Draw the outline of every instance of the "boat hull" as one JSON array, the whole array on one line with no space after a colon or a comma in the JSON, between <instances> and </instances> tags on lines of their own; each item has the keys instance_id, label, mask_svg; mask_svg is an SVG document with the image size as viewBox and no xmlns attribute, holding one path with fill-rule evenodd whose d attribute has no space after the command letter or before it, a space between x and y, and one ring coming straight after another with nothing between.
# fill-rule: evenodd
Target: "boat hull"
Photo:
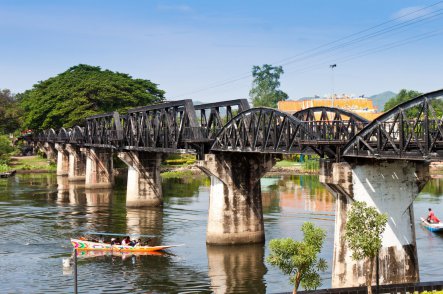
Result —
<instances>
[{"instance_id":1,"label":"boat hull","mask_svg":"<svg viewBox=\"0 0 443 294\"><path fill-rule=\"evenodd\" d=\"M431 223L427 222L424 218L421 218L421 222L422 226L429 230L429 231L434 232L443 232L443 223Z\"/></svg>"},{"instance_id":2,"label":"boat hull","mask_svg":"<svg viewBox=\"0 0 443 294\"><path fill-rule=\"evenodd\" d=\"M80 250L108 251L125 252L155 252L164 250L168 248L174 247L173 245L167 246L133 246L117 245L113 245L105 243L102 243L87 241L76 239L71 239L71 243L75 249Z\"/></svg>"}]
</instances>

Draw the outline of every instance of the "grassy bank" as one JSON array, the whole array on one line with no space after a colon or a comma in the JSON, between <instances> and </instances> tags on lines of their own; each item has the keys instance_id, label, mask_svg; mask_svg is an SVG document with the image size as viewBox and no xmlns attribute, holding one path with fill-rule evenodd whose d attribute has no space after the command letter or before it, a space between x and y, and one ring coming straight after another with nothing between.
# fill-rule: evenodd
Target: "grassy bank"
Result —
<instances>
[{"instance_id":1,"label":"grassy bank","mask_svg":"<svg viewBox=\"0 0 443 294\"><path fill-rule=\"evenodd\" d=\"M10 170L23 171L45 171L49 172L56 171L56 164L48 162L45 158L38 156L24 156L22 157L14 156L10 158L8 165Z\"/></svg>"}]
</instances>

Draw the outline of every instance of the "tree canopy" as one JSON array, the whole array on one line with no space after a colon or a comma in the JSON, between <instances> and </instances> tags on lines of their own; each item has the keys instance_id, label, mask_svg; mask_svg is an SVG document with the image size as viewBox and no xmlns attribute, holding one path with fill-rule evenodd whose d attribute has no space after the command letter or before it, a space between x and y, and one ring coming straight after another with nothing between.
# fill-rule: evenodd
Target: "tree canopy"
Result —
<instances>
[{"instance_id":1,"label":"tree canopy","mask_svg":"<svg viewBox=\"0 0 443 294\"><path fill-rule=\"evenodd\" d=\"M352 252L352 258L355 260L366 260L367 271L366 272L366 282L368 289L368 294L372 293L371 287L372 281L372 271L375 257L376 257L382 245L382 241L381 236L385 229L388 218L387 215L379 213L376 208L367 206L365 202L356 201L352 203L351 208L348 213L347 220L345 227L345 239Z\"/></svg>"},{"instance_id":2,"label":"tree canopy","mask_svg":"<svg viewBox=\"0 0 443 294\"><path fill-rule=\"evenodd\" d=\"M269 244L270 250L270 254L266 259L271 265L279 267L285 274L290 276L290 281L294 286L293 293L297 293L297 290L300 284L307 290L315 289L321 285L321 280L318 271L325 271L327 268L327 262L322 258L318 259L318 254L320 253L326 234L324 230L309 222L305 222L302 226L302 230L304 237L302 241L295 241L291 238L275 239L271 240Z\"/></svg>"},{"instance_id":3,"label":"tree canopy","mask_svg":"<svg viewBox=\"0 0 443 294\"><path fill-rule=\"evenodd\" d=\"M252 101L254 107L264 106L267 107L277 108L277 102L285 100L288 98L288 95L284 92L278 89L280 86L280 77L284 72L282 66L273 66L265 63L262 67L258 66L253 66L252 71L253 81L253 85L250 91L250 97Z\"/></svg>"},{"instance_id":4,"label":"tree canopy","mask_svg":"<svg viewBox=\"0 0 443 294\"><path fill-rule=\"evenodd\" d=\"M11 133L19 129L21 121L21 111L18 103L16 99L14 93L13 95L9 89L0 90L0 134L5 133Z\"/></svg>"},{"instance_id":5,"label":"tree canopy","mask_svg":"<svg viewBox=\"0 0 443 294\"><path fill-rule=\"evenodd\" d=\"M164 100L164 91L157 88L157 85L148 80L133 78L127 74L104 70L97 66L81 64L70 68L66 71L56 76L35 84L32 89L19 95L20 103L25 113L23 124L25 128L36 130L50 128L69 127L81 123L83 119L93 115L115 111L123 112L130 108L147 105Z\"/></svg>"},{"instance_id":6,"label":"tree canopy","mask_svg":"<svg viewBox=\"0 0 443 294\"><path fill-rule=\"evenodd\" d=\"M402 103L421 95L423 93L417 92L419 91L412 90L402 89L396 96L390 99L385 103L384 107L384 111L387 111Z\"/></svg>"},{"instance_id":7,"label":"tree canopy","mask_svg":"<svg viewBox=\"0 0 443 294\"><path fill-rule=\"evenodd\" d=\"M392 98L386 102L384 107L384 111L387 111L391 109L400 104L422 95L422 93L414 90L410 90L402 89L397 96ZM432 107L433 113L435 113L435 119L440 119L443 115L443 101L441 97L432 100L430 104ZM406 115L409 119L413 119L417 118L420 114L423 118L422 107L419 105L408 109L405 111Z\"/></svg>"}]
</instances>

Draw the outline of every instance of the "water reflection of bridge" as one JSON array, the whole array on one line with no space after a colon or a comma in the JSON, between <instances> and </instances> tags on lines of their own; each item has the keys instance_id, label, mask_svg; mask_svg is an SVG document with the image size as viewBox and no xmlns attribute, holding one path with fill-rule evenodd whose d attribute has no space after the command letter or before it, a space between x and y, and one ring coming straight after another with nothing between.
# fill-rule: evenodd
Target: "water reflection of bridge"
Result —
<instances>
[{"instance_id":1,"label":"water reflection of bridge","mask_svg":"<svg viewBox=\"0 0 443 294\"><path fill-rule=\"evenodd\" d=\"M270 212L280 210L280 209L292 211L323 212L335 212L335 199L328 190L324 188L318 180L318 176L302 175L297 176L287 176L266 178L266 182L262 184L262 194L263 208L264 212ZM272 179L272 185L269 180Z\"/></svg>"}]
</instances>

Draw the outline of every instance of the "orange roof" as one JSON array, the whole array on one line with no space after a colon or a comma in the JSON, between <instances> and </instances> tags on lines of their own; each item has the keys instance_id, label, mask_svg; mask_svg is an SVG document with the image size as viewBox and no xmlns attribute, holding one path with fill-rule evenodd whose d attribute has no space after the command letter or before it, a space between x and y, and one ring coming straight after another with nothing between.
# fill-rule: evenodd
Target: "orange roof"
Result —
<instances>
[{"instance_id":1,"label":"orange roof","mask_svg":"<svg viewBox=\"0 0 443 294\"><path fill-rule=\"evenodd\" d=\"M298 101L278 101L278 109L282 111L293 113L307 108L319 106L334 107L341 108L355 113L371 121L383 113L378 113L373 104L372 100L368 98L339 98L333 99L328 98L324 99L314 99Z\"/></svg>"}]
</instances>

